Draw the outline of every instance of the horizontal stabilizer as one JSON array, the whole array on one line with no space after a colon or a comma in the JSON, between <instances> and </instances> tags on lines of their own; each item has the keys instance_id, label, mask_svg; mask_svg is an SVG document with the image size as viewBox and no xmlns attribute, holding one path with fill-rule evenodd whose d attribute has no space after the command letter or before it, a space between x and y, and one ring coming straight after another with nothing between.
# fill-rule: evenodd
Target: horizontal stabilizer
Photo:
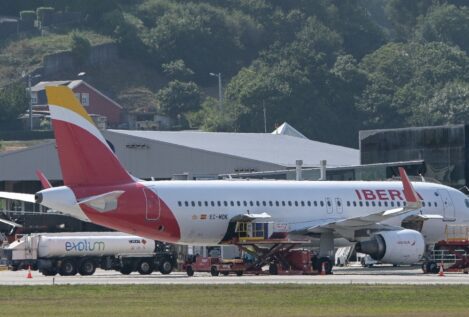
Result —
<instances>
[{"instance_id":1,"label":"horizontal stabilizer","mask_svg":"<svg viewBox=\"0 0 469 317\"><path fill-rule=\"evenodd\" d=\"M0 192L0 198L3 198L13 200L23 201L33 203L35 203L35 199L34 194L17 193L7 192Z\"/></svg>"},{"instance_id":2,"label":"horizontal stabilizer","mask_svg":"<svg viewBox=\"0 0 469 317\"><path fill-rule=\"evenodd\" d=\"M83 204L88 206L100 212L105 212L114 210L117 208L118 198L125 192L121 190L112 191L107 193L102 194L88 197L80 200L76 203L81 205Z\"/></svg>"}]
</instances>

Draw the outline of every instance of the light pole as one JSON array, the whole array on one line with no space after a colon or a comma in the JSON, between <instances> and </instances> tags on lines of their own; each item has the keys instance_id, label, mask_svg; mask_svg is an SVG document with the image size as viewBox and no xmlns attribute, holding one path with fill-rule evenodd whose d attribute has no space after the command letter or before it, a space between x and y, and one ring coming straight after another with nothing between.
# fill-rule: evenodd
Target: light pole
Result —
<instances>
[{"instance_id":1,"label":"light pole","mask_svg":"<svg viewBox=\"0 0 469 317\"><path fill-rule=\"evenodd\" d=\"M28 79L28 83L29 101L29 114L30 128L31 132L33 129L33 125L32 106L32 98L31 83L31 79L34 78L38 78L42 76L39 74L37 74L33 76L30 75L32 74L27 74ZM22 73L22 78L26 77L26 74L24 70Z\"/></svg>"},{"instance_id":2,"label":"light pole","mask_svg":"<svg viewBox=\"0 0 469 317\"><path fill-rule=\"evenodd\" d=\"M218 91L219 97L219 110L222 111L223 109L223 103L222 86L222 75L221 73L215 74L217 73L209 73L210 76L218 77L218 87L219 93Z\"/></svg>"}]
</instances>

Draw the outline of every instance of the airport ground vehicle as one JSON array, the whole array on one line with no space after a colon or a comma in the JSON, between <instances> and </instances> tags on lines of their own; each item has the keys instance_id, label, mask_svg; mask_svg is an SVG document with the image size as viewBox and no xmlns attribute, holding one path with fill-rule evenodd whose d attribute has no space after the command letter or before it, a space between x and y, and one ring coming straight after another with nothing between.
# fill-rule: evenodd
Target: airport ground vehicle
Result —
<instances>
[{"instance_id":1,"label":"airport ground vehicle","mask_svg":"<svg viewBox=\"0 0 469 317\"><path fill-rule=\"evenodd\" d=\"M9 244L4 250L8 264L12 270L31 268L38 270L47 276L59 274L65 276L78 274L85 275L92 275L97 268L120 271L124 275L137 270L140 274L151 274L154 270L158 270L163 274L169 274L176 265L176 256L166 244L136 236L114 232L87 232L85 233L43 233L26 235Z\"/></svg>"},{"instance_id":2,"label":"airport ground vehicle","mask_svg":"<svg viewBox=\"0 0 469 317\"><path fill-rule=\"evenodd\" d=\"M469 273L469 226L465 225L446 225L445 232L446 239L436 243L428 258L423 262L422 267L424 273L432 273L434 274L439 273L442 265L444 271Z\"/></svg>"}]
</instances>

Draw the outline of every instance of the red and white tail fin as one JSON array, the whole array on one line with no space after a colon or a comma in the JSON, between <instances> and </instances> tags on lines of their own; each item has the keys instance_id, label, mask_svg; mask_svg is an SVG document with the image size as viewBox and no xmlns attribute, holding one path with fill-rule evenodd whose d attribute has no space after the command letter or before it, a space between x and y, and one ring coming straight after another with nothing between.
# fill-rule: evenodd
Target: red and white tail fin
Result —
<instances>
[{"instance_id":1,"label":"red and white tail fin","mask_svg":"<svg viewBox=\"0 0 469 317\"><path fill-rule=\"evenodd\" d=\"M134 180L122 166L104 138L93 122L91 118L75 96L72 90L65 86L51 86L46 88L46 92L53 126L63 179L65 185L112 185L133 182Z\"/></svg>"}]
</instances>

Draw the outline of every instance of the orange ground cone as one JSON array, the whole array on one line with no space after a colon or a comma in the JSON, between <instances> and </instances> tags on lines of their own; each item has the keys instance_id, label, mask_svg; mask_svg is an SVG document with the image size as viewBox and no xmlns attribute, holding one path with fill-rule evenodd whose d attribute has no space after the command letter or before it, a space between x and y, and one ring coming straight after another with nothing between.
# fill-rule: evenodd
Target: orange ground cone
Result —
<instances>
[{"instance_id":1,"label":"orange ground cone","mask_svg":"<svg viewBox=\"0 0 469 317\"><path fill-rule=\"evenodd\" d=\"M28 266L28 273L26 278L31 279L32 278L31 267L32 266Z\"/></svg>"},{"instance_id":2,"label":"orange ground cone","mask_svg":"<svg viewBox=\"0 0 469 317\"><path fill-rule=\"evenodd\" d=\"M320 275L326 275L325 266L325 262L322 262L321 272Z\"/></svg>"},{"instance_id":3,"label":"orange ground cone","mask_svg":"<svg viewBox=\"0 0 469 317\"><path fill-rule=\"evenodd\" d=\"M440 269L438 274L440 277L444 277L445 276L444 271L443 262L441 262Z\"/></svg>"}]
</instances>

